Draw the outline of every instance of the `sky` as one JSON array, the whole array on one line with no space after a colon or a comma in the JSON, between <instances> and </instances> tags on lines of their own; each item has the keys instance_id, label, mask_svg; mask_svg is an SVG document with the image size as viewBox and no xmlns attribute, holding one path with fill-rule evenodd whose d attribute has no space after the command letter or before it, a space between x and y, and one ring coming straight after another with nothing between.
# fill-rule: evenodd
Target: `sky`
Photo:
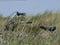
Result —
<instances>
[{"instance_id":1,"label":"sky","mask_svg":"<svg viewBox=\"0 0 60 45\"><path fill-rule=\"evenodd\" d=\"M0 0L0 14L3 14L4 16L8 16L12 14L13 12L17 11L22 12L26 12L28 14L35 14L43 12L46 10L52 10L53 11L60 10L60 0L9 0L3 1L5 0Z\"/></svg>"}]
</instances>

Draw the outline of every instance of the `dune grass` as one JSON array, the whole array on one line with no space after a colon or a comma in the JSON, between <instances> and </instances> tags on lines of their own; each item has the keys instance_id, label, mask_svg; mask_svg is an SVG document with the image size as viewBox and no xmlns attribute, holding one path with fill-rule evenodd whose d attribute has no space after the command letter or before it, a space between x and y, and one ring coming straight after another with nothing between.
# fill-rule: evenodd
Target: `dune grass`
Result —
<instances>
[{"instance_id":1,"label":"dune grass","mask_svg":"<svg viewBox=\"0 0 60 45\"><path fill-rule=\"evenodd\" d=\"M0 30L1 28L0 33L2 31L4 32L2 33L3 37L2 36L3 40L3 45L60 45L60 13L54 12L56 13L52 12L47 12L49 11L45 12L42 14L38 14L34 16L30 16L16 17L14 18L16 22L25 21L32 21L32 24L25 24L27 25L18 24L18 25L13 32L11 31L12 25L10 25L10 29L7 31L3 31L5 24L6 25L9 19L8 20L8 16L7 18L3 17L0 16ZM57 29L52 33L48 31L44 31L42 28L41 30L39 26L41 25L45 25L49 26L52 25L56 25Z\"/></svg>"}]
</instances>

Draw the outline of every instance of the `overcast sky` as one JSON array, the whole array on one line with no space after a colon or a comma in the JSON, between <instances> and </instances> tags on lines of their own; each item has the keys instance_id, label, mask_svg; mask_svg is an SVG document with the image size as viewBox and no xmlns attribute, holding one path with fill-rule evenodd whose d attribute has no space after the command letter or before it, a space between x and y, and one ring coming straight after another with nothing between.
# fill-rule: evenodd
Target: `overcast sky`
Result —
<instances>
[{"instance_id":1,"label":"overcast sky","mask_svg":"<svg viewBox=\"0 0 60 45\"><path fill-rule=\"evenodd\" d=\"M34 14L38 13L43 12L46 10L54 10L52 11L60 10L60 0L26 0L14 1L10 0L10 1L5 0L7 1L2 0L4 1L2 1L0 0L0 14L3 14L4 16L8 16L15 11L24 12L26 12L28 14Z\"/></svg>"}]
</instances>

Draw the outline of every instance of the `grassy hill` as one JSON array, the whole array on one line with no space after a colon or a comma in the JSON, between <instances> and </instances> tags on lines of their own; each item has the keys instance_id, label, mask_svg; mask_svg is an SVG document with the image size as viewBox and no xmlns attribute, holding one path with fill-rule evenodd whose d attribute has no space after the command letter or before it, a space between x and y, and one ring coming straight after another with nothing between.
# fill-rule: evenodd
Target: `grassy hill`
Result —
<instances>
[{"instance_id":1,"label":"grassy hill","mask_svg":"<svg viewBox=\"0 0 60 45\"><path fill-rule=\"evenodd\" d=\"M3 37L3 45L60 45L60 13L56 12L54 12L46 11L46 12L39 14L38 14L34 16L28 16L14 17L14 18L16 22L25 21L32 21L32 24L24 24L26 25L18 24L18 25L13 32L11 31L12 27L12 25L10 25L10 27L8 31L4 31L4 26L6 25L9 20L9 18L8 17L4 17L0 16L0 32L2 32L3 31L2 35L3 35L2 39ZM42 29L41 30L39 26L41 25L45 25L49 26L52 25L56 25L57 29L52 33L48 31L46 31Z\"/></svg>"}]
</instances>

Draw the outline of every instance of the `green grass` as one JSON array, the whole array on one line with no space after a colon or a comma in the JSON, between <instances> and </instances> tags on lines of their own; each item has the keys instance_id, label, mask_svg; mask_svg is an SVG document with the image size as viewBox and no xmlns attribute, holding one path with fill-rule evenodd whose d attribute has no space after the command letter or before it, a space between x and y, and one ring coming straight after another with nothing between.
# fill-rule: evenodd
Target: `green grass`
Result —
<instances>
[{"instance_id":1,"label":"green grass","mask_svg":"<svg viewBox=\"0 0 60 45\"><path fill-rule=\"evenodd\" d=\"M52 12L47 11L47 12L42 13L44 14L38 14L34 16L28 16L20 17L16 17L14 18L16 22L18 22L23 20L24 21L32 21L32 24L24 25L26 26L19 24L18 25L13 32L11 31L12 25L10 25L10 27L9 31L4 31L3 30L5 25L6 25L9 19L8 20L8 16L7 18L0 16L0 27L1 31L3 31L3 37L2 37L4 41L4 43L2 44L7 45L60 45L60 13L54 12L56 13ZM52 33L48 31L44 31L44 30L39 28L40 25L43 25L41 24L49 26L52 25L56 25L57 29ZM23 29L23 27L24 27L24 28Z\"/></svg>"}]
</instances>

